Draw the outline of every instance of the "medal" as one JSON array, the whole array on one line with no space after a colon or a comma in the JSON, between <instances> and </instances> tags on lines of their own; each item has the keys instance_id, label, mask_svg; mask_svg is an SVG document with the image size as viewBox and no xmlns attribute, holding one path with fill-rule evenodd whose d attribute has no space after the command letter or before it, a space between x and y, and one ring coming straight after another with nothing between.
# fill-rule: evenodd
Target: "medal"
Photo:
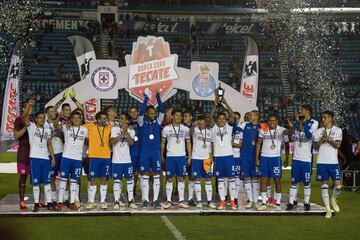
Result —
<instances>
[{"instance_id":1,"label":"medal","mask_svg":"<svg viewBox=\"0 0 360 240\"><path fill-rule=\"evenodd\" d=\"M275 144L272 144L271 147L271 149L275 149L276 145L275 147Z\"/></svg>"},{"instance_id":2,"label":"medal","mask_svg":"<svg viewBox=\"0 0 360 240\"><path fill-rule=\"evenodd\" d=\"M179 134L180 132L180 126L179 124L178 131L177 133L176 130L173 124L172 125L176 138L176 143L179 144L180 144Z\"/></svg>"},{"instance_id":3,"label":"medal","mask_svg":"<svg viewBox=\"0 0 360 240\"><path fill-rule=\"evenodd\" d=\"M224 132L221 131L220 126L219 128L219 132L218 132L220 136L221 140L220 141L220 146L223 146L224 144L223 140Z\"/></svg>"},{"instance_id":4,"label":"medal","mask_svg":"<svg viewBox=\"0 0 360 240\"><path fill-rule=\"evenodd\" d=\"M122 142L120 145L120 146L122 149L125 145L126 144Z\"/></svg>"},{"instance_id":5,"label":"medal","mask_svg":"<svg viewBox=\"0 0 360 240\"><path fill-rule=\"evenodd\" d=\"M203 145L202 146L205 150L207 148L206 139L206 127L205 129L205 135L203 135L201 128L200 131L201 134L203 139Z\"/></svg>"},{"instance_id":6,"label":"medal","mask_svg":"<svg viewBox=\"0 0 360 240\"><path fill-rule=\"evenodd\" d=\"M39 146L42 148L45 146L43 142L44 134L44 125L42 129L43 129L43 130L41 134L40 135L40 142ZM37 130L38 130L40 134L40 130L38 126L37 125L36 123Z\"/></svg>"},{"instance_id":7,"label":"medal","mask_svg":"<svg viewBox=\"0 0 360 240\"><path fill-rule=\"evenodd\" d=\"M300 141L299 145L300 149L302 147L302 143Z\"/></svg>"},{"instance_id":8,"label":"medal","mask_svg":"<svg viewBox=\"0 0 360 240\"><path fill-rule=\"evenodd\" d=\"M74 146L75 146L77 137L79 133L80 129L80 128L79 126L76 134L75 136L75 134L74 127L72 127L73 136L74 140L72 144Z\"/></svg>"},{"instance_id":9,"label":"medal","mask_svg":"<svg viewBox=\"0 0 360 240\"><path fill-rule=\"evenodd\" d=\"M271 140L272 143L271 148L272 149L274 150L276 146L275 147L274 138L276 138L276 130L278 129L275 128L274 134L272 137L271 130L270 128L269 131L269 132Z\"/></svg>"},{"instance_id":10,"label":"medal","mask_svg":"<svg viewBox=\"0 0 360 240\"><path fill-rule=\"evenodd\" d=\"M134 138L135 143L137 140L138 142L138 137L136 135Z\"/></svg>"},{"instance_id":11,"label":"medal","mask_svg":"<svg viewBox=\"0 0 360 240\"><path fill-rule=\"evenodd\" d=\"M75 140L73 143L72 141L72 145L75 146L76 144Z\"/></svg>"},{"instance_id":12,"label":"medal","mask_svg":"<svg viewBox=\"0 0 360 240\"><path fill-rule=\"evenodd\" d=\"M203 144L202 146L205 150L207 148L207 144Z\"/></svg>"},{"instance_id":13,"label":"medal","mask_svg":"<svg viewBox=\"0 0 360 240\"><path fill-rule=\"evenodd\" d=\"M179 144L180 144L180 139L176 139L176 143Z\"/></svg>"},{"instance_id":14,"label":"medal","mask_svg":"<svg viewBox=\"0 0 360 240\"><path fill-rule=\"evenodd\" d=\"M150 134L149 137L150 140L153 140L154 139L154 135L152 134Z\"/></svg>"},{"instance_id":15,"label":"medal","mask_svg":"<svg viewBox=\"0 0 360 240\"><path fill-rule=\"evenodd\" d=\"M43 148L44 146L44 144L42 143L40 143L40 147Z\"/></svg>"},{"instance_id":16,"label":"medal","mask_svg":"<svg viewBox=\"0 0 360 240\"><path fill-rule=\"evenodd\" d=\"M220 141L220 146L224 146L224 142L222 141Z\"/></svg>"},{"instance_id":17,"label":"medal","mask_svg":"<svg viewBox=\"0 0 360 240\"><path fill-rule=\"evenodd\" d=\"M255 140L253 140L252 143L252 145L255 145Z\"/></svg>"},{"instance_id":18,"label":"medal","mask_svg":"<svg viewBox=\"0 0 360 240\"><path fill-rule=\"evenodd\" d=\"M101 141L100 146L103 147L105 146L104 143L103 139L104 135L105 127L103 127L102 135L101 136L100 131L98 125L96 125L97 127L98 133Z\"/></svg>"}]
</instances>

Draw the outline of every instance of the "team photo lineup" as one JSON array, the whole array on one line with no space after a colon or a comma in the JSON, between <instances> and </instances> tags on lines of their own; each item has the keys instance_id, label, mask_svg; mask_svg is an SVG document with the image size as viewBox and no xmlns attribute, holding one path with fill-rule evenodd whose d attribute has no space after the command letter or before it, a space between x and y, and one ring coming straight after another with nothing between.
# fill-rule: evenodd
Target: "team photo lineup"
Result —
<instances>
[{"instance_id":1,"label":"team photo lineup","mask_svg":"<svg viewBox=\"0 0 360 240\"><path fill-rule=\"evenodd\" d=\"M76 98L75 90L70 93L66 90L62 99L53 106L47 106L44 111L32 112L36 100L32 99L23 102L21 114L15 121L15 138L19 140L19 147L17 155L17 165L19 177L19 187L20 209L28 209L24 199L27 177L30 177L34 201L33 212L41 211L42 204L50 211L62 211L65 207L78 212L82 204L87 211L97 208L108 210L108 180L112 177L114 202L110 204L113 210L128 208L135 210L139 208L165 209L180 208L186 209L190 207L223 210L238 210L240 206L248 210L263 211L270 209L276 211L292 211L297 207L297 192L303 188L304 196L303 209L308 212L311 208L311 191L320 191L326 211L325 218L332 218L332 208L336 212L340 211L337 201L341 191L341 175L339 166L338 153L342 139L342 129L334 125L334 113L324 109L320 123L312 118L312 105L303 104L293 118L288 120L285 127L279 125L279 116L271 113L267 119L261 119L258 109L248 112L243 116L231 109L226 100L226 96L216 96L212 103L212 108L210 114L194 116L191 112L164 106L159 93L155 93L157 101L157 108L148 104L149 98L146 94L140 107L129 107L128 112L118 113L112 105L97 113L95 122L85 124L83 106ZM291 173L291 189L281 189L282 168L289 166L290 142L294 142ZM80 198L80 184L87 184L87 199ZM317 173L313 175L313 154L314 150L318 152L316 166ZM321 181L321 189L311 189L312 180ZM68 103L63 103L67 98L71 98L78 108L72 110ZM281 206L282 192L289 195L286 206ZM79 182L84 170L88 182ZM141 193L141 202L136 202L134 196ZM125 201L121 199L122 190L126 188ZM98 191L100 195L99 202L94 199ZM57 190L56 181L57 177L61 179ZM281 158L285 152L284 162ZM244 197L240 197L240 193L244 193ZM163 190L165 195L161 198Z\"/></svg>"}]
</instances>

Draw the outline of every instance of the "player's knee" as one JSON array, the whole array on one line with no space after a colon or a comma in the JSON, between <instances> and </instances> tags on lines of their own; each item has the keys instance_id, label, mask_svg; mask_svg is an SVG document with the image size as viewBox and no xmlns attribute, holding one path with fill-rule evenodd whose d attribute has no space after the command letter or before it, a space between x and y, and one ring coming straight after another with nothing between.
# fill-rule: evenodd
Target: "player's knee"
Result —
<instances>
[{"instance_id":1,"label":"player's knee","mask_svg":"<svg viewBox=\"0 0 360 240\"><path fill-rule=\"evenodd\" d=\"M184 182L185 178L183 177L177 177L177 181L180 182ZM191 181L193 181L192 179Z\"/></svg>"}]
</instances>

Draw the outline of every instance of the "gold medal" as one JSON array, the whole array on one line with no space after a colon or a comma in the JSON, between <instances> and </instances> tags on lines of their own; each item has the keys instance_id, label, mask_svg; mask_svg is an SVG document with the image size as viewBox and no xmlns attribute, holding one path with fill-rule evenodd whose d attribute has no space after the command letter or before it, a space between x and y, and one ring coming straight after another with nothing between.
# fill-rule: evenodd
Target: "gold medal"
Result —
<instances>
[{"instance_id":1,"label":"gold medal","mask_svg":"<svg viewBox=\"0 0 360 240\"><path fill-rule=\"evenodd\" d=\"M73 143L72 141L72 145L75 146L76 144L75 140Z\"/></svg>"},{"instance_id":2,"label":"gold medal","mask_svg":"<svg viewBox=\"0 0 360 240\"><path fill-rule=\"evenodd\" d=\"M101 142L100 146L103 147L104 147L104 142Z\"/></svg>"},{"instance_id":3,"label":"gold medal","mask_svg":"<svg viewBox=\"0 0 360 240\"><path fill-rule=\"evenodd\" d=\"M300 141L299 145L300 149L302 147L302 143Z\"/></svg>"},{"instance_id":4,"label":"gold medal","mask_svg":"<svg viewBox=\"0 0 360 240\"><path fill-rule=\"evenodd\" d=\"M276 145L275 147L275 144L272 144L271 147L271 149L275 149Z\"/></svg>"},{"instance_id":5,"label":"gold medal","mask_svg":"<svg viewBox=\"0 0 360 240\"><path fill-rule=\"evenodd\" d=\"M255 140L253 140L252 143L252 145L255 145Z\"/></svg>"},{"instance_id":6,"label":"gold medal","mask_svg":"<svg viewBox=\"0 0 360 240\"><path fill-rule=\"evenodd\" d=\"M202 146L205 150L207 148L207 144L204 143Z\"/></svg>"},{"instance_id":7,"label":"gold medal","mask_svg":"<svg viewBox=\"0 0 360 240\"><path fill-rule=\"evenodd\" d=\"M220 146L224 146L224 142L222 141L220 141Z\"/></svg>"},{"instance_id":8,"label":"gold medal","mask_svg":"<svg viewBox=\"0 0 360 240\"><path fill-rule=\"evenodd\" d=\"M45 145L42 143L40 143L40 147L43 148Z\"/></svg>"},{"instance_id":9,"label":"gold medal","mask_svg":"<svg viewBox=\"0 0 360 240\"><path fill-rule=\"evenodd\" d=\"M180 139L177 138L176 141L177 144L180 144Z\"/></svg>"}]
</instances>

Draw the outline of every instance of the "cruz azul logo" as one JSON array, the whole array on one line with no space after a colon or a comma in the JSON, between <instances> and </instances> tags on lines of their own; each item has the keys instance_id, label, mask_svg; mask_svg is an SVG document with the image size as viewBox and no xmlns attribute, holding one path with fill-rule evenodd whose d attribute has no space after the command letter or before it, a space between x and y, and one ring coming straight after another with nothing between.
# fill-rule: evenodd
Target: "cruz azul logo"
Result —
<instances>
[{"instance_id":1,"label":"cruz azul logo","mask_svg":"<svg viewBox=\"0 0 360 240\"><path fill-rule=\"evenodd\" d=\"M111 68L103 66L98 68L94 70L91 76L91 80L93 87L97 90L101 92L107 92L111 90L115 87L117 79L115 72Z\"/></svg>"},{"instance_id":2,"label":"cruz azul logo","mask_svg":"<svg viewBox=\"0 0 360 240\"><path fill-rule=\"evenodd\" d=\"M207 97L211 95L214 91L216 87L216 82L214 78L210 73L210 68L206 65L201 65L199 70L199 74L196 75L192 82L192 87L194 92L199 96L203 97Z\"/></svg>"},{"instance_id":3,"label":"cruz azul logo","mask_svg":"<svg viewBox=\"0 0 360 240\"><path fill-rule=\"evenodd\" d=\"M148 37L140 37L133 44L130 63L129 74L129 85L128 87L130 94L141 101L144 99L144 94L150 97L149 102L152 106L156 104L156 92L160 93L161 98L163 98L173 90L173 80L178 79L178 75L175 69L177 65L177 54L170 54L170 50L169 43L164 41L162 37L147 36Z\"/></svg>"}]
</instances>

